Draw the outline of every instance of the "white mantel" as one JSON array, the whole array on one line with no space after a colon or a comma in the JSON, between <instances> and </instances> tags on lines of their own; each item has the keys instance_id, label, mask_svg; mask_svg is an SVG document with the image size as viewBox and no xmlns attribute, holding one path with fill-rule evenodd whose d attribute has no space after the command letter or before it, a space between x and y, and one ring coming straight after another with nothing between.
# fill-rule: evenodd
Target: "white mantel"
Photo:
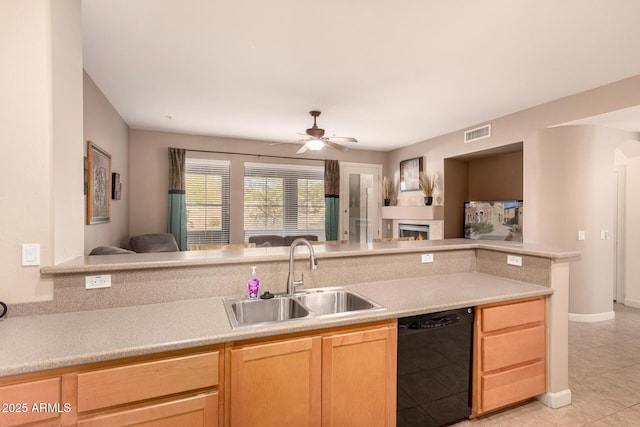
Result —
<instances>
[{"instance_id":1,"label":"white mantel","mask_svg":"<svg viewBox=\"0 0 640 427\"><path fill-rule=\"evenodd\" d=\"M407 223L425 225L429 225L429 240L440 240L444 238L443 233L443 225L444 211L443 206L386 206L382 208L382 218L386 220L392 220L392 237L398 237L398 228L400 223Z\"/></svg>"},{"instance_id":2,"label":"white mantel","mask_svg":"<svg viewBox=\"0 0 640 427\"><path fill-rule=\"evenodd\" d=\"M444 220L444 211L443 206L382 206L382 219L403 220Z\"/></svg>"}]
</instances>

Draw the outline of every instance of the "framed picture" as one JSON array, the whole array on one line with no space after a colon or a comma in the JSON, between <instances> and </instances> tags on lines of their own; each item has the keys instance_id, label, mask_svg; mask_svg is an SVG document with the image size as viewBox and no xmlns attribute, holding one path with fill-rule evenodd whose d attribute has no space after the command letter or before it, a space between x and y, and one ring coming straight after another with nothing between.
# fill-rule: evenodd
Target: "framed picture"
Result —
<instances>
[{"instance_id":1,"label":"framed picture","mask_svg":"<svg viewBox=\"0 0 640 427\"><path fill-rule=\"evenodd\" d=\"M84 159L83 165L84 169L84 180L83 193L86 197L88 189L88 161L87 156L84 156L83 161Z\"/></svg>"},{"instance_id":2,"label":"framed picture","mask_svg":"<svg viewBox=\"0 0 640 427\"><path fill-rule=\"evenodd\" d=\"M115 200L120 200L121 198L121 189L122 187L120 174L116 172L112 172L112 199Z\"/></svg>"},{"instance_id":3,"label":"framed picture","mask_svg":"<svg viewBox=\"0 0 640 427\"><path fill-rule=\"evenodd\" d=\"M88 140L87 155L87 213L86 222L88 225L92 224L105 223L110 221L111 180L111 155L101 148Z\"/></svg>"},{"instance_id":4,"label":"framed picture","mask_svg":"<svg viewBox=\"0 0 640 427\"><path fill-rule=\"evenodd\" d=\"M420 189L419 184L419 177L423 170L423 157L418 157L410 159L404 160L400 162L400 191L415 191Z\"/></svg>"}]
</instances>

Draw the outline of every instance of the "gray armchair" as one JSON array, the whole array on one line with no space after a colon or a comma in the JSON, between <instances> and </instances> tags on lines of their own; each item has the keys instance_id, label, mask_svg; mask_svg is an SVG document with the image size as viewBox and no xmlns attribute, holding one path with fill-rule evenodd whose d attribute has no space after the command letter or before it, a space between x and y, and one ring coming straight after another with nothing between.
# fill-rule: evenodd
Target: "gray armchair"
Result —
<instances>
[{"instance_id":1,"label":"gray armchair","mask_svg":"<svg viewBox=\"0 0 640 427\"><path fill-rule=\"evenodd\" d=\"M138 253L167 252L172 252L179 251L179 248L173 235L169 233L160 233L156 234L148 234L132 236L129 243L132 250Z\"/></svg>"}]
</instances>

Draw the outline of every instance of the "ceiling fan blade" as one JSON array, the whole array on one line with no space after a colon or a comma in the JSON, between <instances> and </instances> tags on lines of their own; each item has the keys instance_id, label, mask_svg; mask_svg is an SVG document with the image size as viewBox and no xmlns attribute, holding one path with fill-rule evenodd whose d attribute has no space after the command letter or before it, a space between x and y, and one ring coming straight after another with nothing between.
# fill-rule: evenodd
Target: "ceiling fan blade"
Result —
<instances>
[{"instance_id":1,"label":"ceiling fan blade","mask_svg":"<svg viewBox=\"0 0 640 427\"><path fill-rule=\"evenodd\" d=\"M356 139L352 137L343 137L331 136L333 137L329 137L325 138L329 141L334 142L345 142L356 143L358 142L357 139Z\"/></svg>"},{"instance_id":2,"label":"ceiling fan blade","mask_svg":"<svg viewBox=\"0 0 640 427\"><path fill-rule=\"evenodd\" d=\"M286 142L275 142L273 143L269 143L269 146L273 146L282 144L286 144Z\"/></svg>"},{"instance_id":3,"label":"ceiling fan blade","mask_svg":"<svg viewBox=\"0 0 640 427\"><path fill-rule=\"evenodd\" d=\"M296 154L301 154L305 152L309 149L308 145L304 144L301 148L296 151Z\"/></svg>"},{"instance_id":4,"label":"ceiling fan blade","mask_svg":"<svg viewBox=\"0 0 640 427\"><path fill-rule=\"evenodd\" d=\"M327 140L326 142L325 140L326 145L330 147L344 152L349 150L348 148Z\"/></svg>"}]
</instances>

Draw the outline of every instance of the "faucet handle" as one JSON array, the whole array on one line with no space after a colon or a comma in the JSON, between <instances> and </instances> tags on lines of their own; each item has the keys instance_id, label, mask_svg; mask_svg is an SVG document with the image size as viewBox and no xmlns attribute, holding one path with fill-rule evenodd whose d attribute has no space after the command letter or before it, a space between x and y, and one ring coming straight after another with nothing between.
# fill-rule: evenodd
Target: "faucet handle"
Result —
<instances>
[{"instance_id":1,"label":"faucet handle","mask_svg":"<svg viewBox=\"0 0 640 427\"><path fill-rule=\"evenodd\" d=\"M295 287L298 287L303 285L304 283L304 272L301 272L301 280L297 281L298 280L294 280L293 284L295 290Z\"/></svg>"}]
</instances>

